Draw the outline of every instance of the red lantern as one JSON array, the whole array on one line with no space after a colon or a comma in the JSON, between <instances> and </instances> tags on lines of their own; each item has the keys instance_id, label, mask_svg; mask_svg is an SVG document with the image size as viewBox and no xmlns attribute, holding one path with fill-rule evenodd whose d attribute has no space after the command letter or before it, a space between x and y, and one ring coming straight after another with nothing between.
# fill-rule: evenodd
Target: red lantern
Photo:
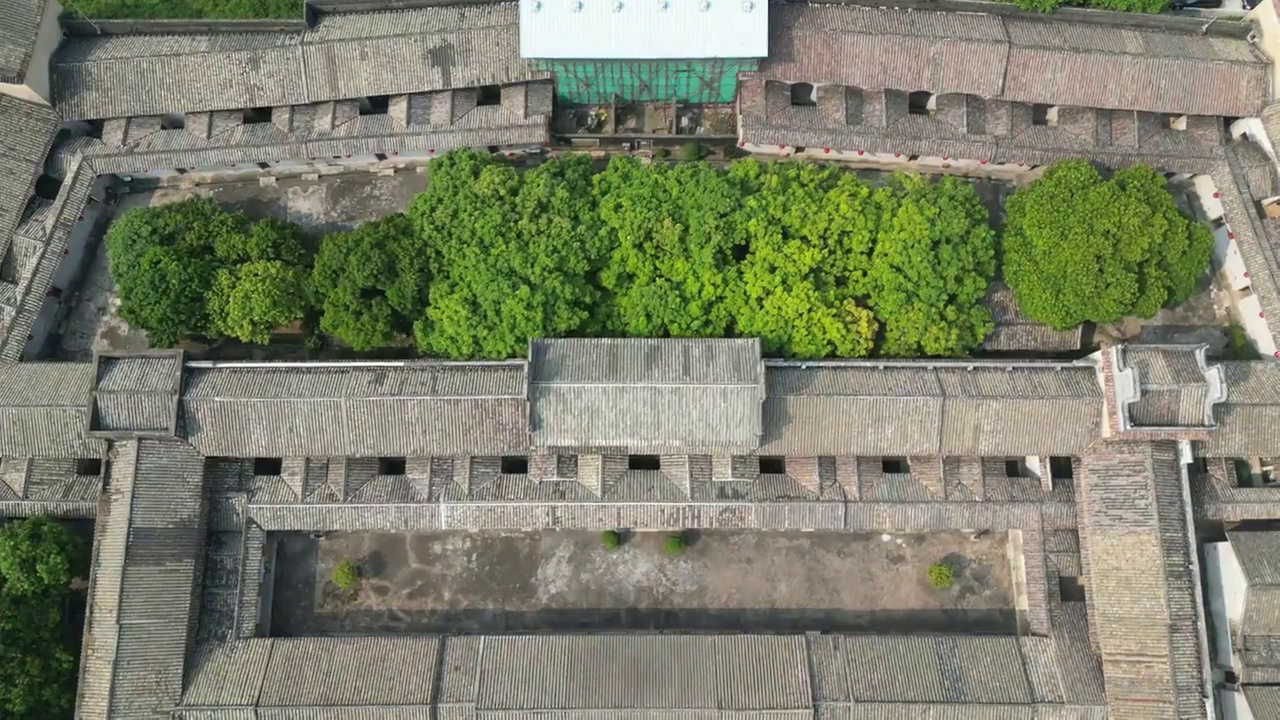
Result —
<instances>
[{"instance_id":1,"label":"red lantern","mask_svg":"<svg viewBox=\"0 0 1280 720\"><path fill-rule=\"evenodd\" d=\"M739 141L738 144L739 147L745 147L745 141Z\"/></svg>"},{"instance_id":2,"label":"red lantern","mask_svg":"<svg viewBox=\"0 0 1280 720\"><path fill-rule=\"evenodd\" d=\"M1220 193L1216 192L1215 191L1212 195L1213 198L1216 199L1220 198Z\"/></svg>"},{"instance_id":3,"label":"red lantern","mask_svg":"<svg viewBox=\"0 0 1280 720\"><path fill-rule=\"evenodd\" d=\"M830 148L824 148L823 150L824 154L829 154L830 152Z\"/></svg>"}]
</instances>

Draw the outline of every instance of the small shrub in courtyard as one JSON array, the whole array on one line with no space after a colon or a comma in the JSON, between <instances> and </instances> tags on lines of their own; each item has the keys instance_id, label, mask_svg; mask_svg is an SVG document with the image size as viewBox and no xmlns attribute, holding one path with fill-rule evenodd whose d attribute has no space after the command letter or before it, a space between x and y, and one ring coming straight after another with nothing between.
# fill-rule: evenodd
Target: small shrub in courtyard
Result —
<instances>
[{"instance_id":1,"label":"small shrub in courtyard","mask_svg":"<svg viewBox=\"0 0 1280 720\"><path fill-rule=\"evenodd\" d=\"M601 537L602 544L606 550L615 550L620 547L622 539L620 533L615 530L607 530L602 532Z\"/></svg>"},{"instance_id":2,"label":"small shrub in courtyard","mask_svg":"<svg viewBox=\"0 0 1280 720\"><path fill-rule=\"evenodd\" d=\"M679 533L668 536L665 541L663 547L665 553L673 556L682 554L687 547L688 543L686 538L683 533Z\"/></svg>"},{"instance_id":3,"label":"small shrub in courtyard","mask_svg":"<svg viewBox=\"0 0 1280 720\"><path fill-rule=\"evenodd\" d=\"M334 567L332 578L335 585L340 589L345 591L353 589L357 584L359 577L359 573L358 568L355 563L350 560L343 560Z\"/></svg>"},{"instance_id":4,"label":"small shrub in courtyard","mask_svg":"<svg viewBox=\"0 0 1280 720\"><path fill-rule=\"evenodd\" d=\"M691 142L684 145L680 148L680 160L692 162L703 158L705 154L704 148L699 144L695 142Z\"/></svg>"},{"instance_id":5,"label":"small shrub in courtyard","mask_svg":"<svg viewBox=\"0 0 1280 720\"><path fill-rule=\"evenodd\" d=\"M933 587L940 589L946 589L952 587L954 580L954 573L951 567L943 563L934 563L928 568L927 572L928 580Z\"/></svg>"}]
</instances>

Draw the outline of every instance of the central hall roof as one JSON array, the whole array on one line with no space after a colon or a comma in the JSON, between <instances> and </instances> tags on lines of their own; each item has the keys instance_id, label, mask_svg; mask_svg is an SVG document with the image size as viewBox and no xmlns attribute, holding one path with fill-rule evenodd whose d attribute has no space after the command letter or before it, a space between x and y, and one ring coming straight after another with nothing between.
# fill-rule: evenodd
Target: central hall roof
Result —
<instances>
[{"instance_id":1,"label":"central hall roof","mask_svg":"<svg viewBox=\"0 0 1280 720\"><path fill-rule=\"evenodd\" d=\"M564 339L530 342L530 430L535 447L717 448L751 450L758 446L761 433L760 404L764 394L764 369L758 339Z\"/></svg>"}]
</instances>

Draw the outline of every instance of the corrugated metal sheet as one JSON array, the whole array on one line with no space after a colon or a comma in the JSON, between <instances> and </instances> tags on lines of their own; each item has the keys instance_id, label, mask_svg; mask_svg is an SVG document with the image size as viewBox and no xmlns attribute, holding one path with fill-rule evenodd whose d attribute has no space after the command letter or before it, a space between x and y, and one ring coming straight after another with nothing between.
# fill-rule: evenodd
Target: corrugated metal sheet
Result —
<instances>
[{"instance_id":1,"label":"corrugated metal sheet","mask_svg":"<svg viewBox=\"0 0 1280 720\"><path fill-rule=\"evenodd\" d=\"M687 0L597 0L582 2L574 0L520 0L520 55L524 58L561 59L629 59L634 60L724 58L760 58L768 55L768 3L763 0L703 1Z\"/></svg>"}]
</instances>

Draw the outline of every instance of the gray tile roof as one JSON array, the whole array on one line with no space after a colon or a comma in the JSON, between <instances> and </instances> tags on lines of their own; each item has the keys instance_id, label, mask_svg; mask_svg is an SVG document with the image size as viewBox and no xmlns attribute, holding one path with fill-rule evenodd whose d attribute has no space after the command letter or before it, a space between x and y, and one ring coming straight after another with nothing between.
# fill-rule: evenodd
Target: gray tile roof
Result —
<instances>
[{"instance_id":1,"label":"gray tile roof","mask_svg":"<svg viewBox=\"0 0 1280 720\"><path fill-rule=\"evenodd\" d=\"M1208 383L1195 351L1190 349L1176 349L1140 346L1127 346L1121 352L1126 366L1136 369L1140 388L1140 398L1130 405L1128 411L1131 422L1137 426L1160 427L1204 427L1210 419Z\"/></svg>"},{"instance_id":2,"label":"gray tile roof","mask_svg":"<svg viewBox=\"0 0 1280 720\"><path fill-rule=\"evenodd\" d=\"M1246 685L1241 688L1248 704L1250 712L1255 720L1280 720L1280 686Z\"/></svg>"},{"instance_id":3,"label":"gray tile roof","mask_svg":"<svg viewBox=\"0 0 1280 720\"><path fill-rule=\"evenodd\" d=\"M16 264L17 284L0 282L0 361L17 361L22 355L29 339L29 333L46 301L46 294L60 265L68 239L88 201L96 176L78 159L73 161L55 200L48 204L41 204L40 212L25 220L12 237L13 258L21 261ZM9 239L0 233L0 247Z\"/></svg>"},{"instance_id":4,"label":"gray tile roof","mask_svg":"<svg viewBox=\"0 0 1280 720\"><path fill-rule=\"evenodd\" d=\"M0 363L0 437L0 457L101 457L105 452L105 444L86 437L88 391L92 378L92 369L86 364L62 363L34 363L8 364Z\"/></svg>"},{"instance_id":5,"label":"gray tile roof","mask_svg":"<svg viewBox=\"0 0 1280 720\"><path fill-rule=\"evenodd\" d=\"M92 393L90 432L105 437L128 437L142 435L176 437L178 398L182 381L182 352L162 352L131 356L97 356L94 363L96 380Z\"/></svg>"},{"instance_id":6,"label":"gray tile roof","mask_svg":"<svg viewBox=\"0 0 1280 720\"><path fill-rule=\"evenodd\" d=\"M1192 581L1187 509L1182 500L1182 477L1174 443L1128 443L1106 442L1084 456L1079 480L1082 563L1088 568L1090 615L1106 680L1106 699L1112 717L1205 718L1205 659L1201 655L1197 609L1198 585Z\"/></svg>"},{"instance_id":7,"label":"gray tile roof","mask_svg":"<svg viewBox=\"0 0 1280 720\"><path fill-rule=\"evenodd\" d=\"M0 0L0 16L6 19L0 26L0 83L23 84L35 46L38 31L46 6L45 0Z\"/></svg>"},{"instance_id":8,"label":"gray tile roof","mask_svg":"<svg viewBox=\"0 0 1280 720\"><path fill-rule=\"evenodd\" d=\"M1015 102L1202 115L1252 116L1271 100L1267 61L1246 39L1027 17L863 7L858 5L796 4L772 7L770 55L760 66L766 76L790 82L832 83L866 89L925 90L938 94L961 93Z\"/></svg>"},{"instance_id":9,"label":"gray tile roof","mask_svg":"<svg viewBox=\"0 0 1280 720\"><path fill-rule=\"evenodd\" d=\"M1275 455L1277 450L1276 440L1280 433L1280 362L1254 362L1226 361L1221 363L1227 387L1227 400L1214 408L1217 427L1204 444L1206 454L1216 456L1243 457L1267 457Z\"/></svg>"},{"instance_id":10,"label":"gray tile roof","mask_svg":"<svg viewBox=\"0 0 1280 720\"><path fill-rule=\"evenodd\" d=\"M60 123L57 114L50 108L0 93L0 258L8 250L10 241L21 220L44 164L44 160Z\"/></svg>"},{"instance_id":11,"label":"gray tile roof","mask_svg":"<svg viewBox=\"0 0 1280 720\"><path fill-rule=\"evenodd\" d=\"M181 405L184 436L204 455L243 457L410 456L524 453L528 445L523 363L453 363L409 362L347 365L303 364L189 364Z\"/></svg>"},{"instance_id":12,"label":"gray tile roof","mask_svg":"<svg viewBox=\"0 0 1280 720\"><path fill-rule=\"evenodd\" d=\"M185 444L171 441L127 441L116 446L106 511L99 519L94 546L93 567L77 703L77 717L94 720L122 717L159 717L177 704L181 695L188 634L194 623L191 613L199 584L199 570L203 553L205 515L202 458Z\"/></svg>"},{"instance_id":13,"label":"gray tile roof","mask_svg":"<svg viewBox=\"0 0 1280 720\"><path fill-rule=\"evenodd\" d=\"M1227 537L1241 565L1247 580L1251 586L1280 585L1280 531L1247 529L1227 533Z\"/></svg>"},{"instance_id":14,"label":"gray tile roof","mask_svg":"<svg viewBox=\"0 0 1280 720\"><path fill-rule=\"evenodd\" d=\"M531 341L529 366L530 430L534 447L709 448L752 450L760 443L760 403L763 396L764 374L758 340L642 339L567 339Z\"/></svg>"},{"instance_id":15,"label":"gray tile roof","mask_svg":"<svg viewBox=\"0 0 1280 720\"><path fill-rule=\"evenodd\" d=\"M1007 455L1072 454L1080 452L1098 437L1102 398L1093 367L1066 363L1013 364L992 362L882 363L871 362L795 364L769 363L762 454L807 455Z\"/></svg>"},{"instance_id":16,"label":"gray tile roof","mask_svg":"<svg viewBox=\"0 0 1280 720\"><path fill-rule=\"evenodd\" d=\"M439 637L259 638L203 647L195 656L179 717L224 717L199 713L254 708L258 718L391 718L424 716L494 718L554 717L575 719L606 718L621 720L845 717L1027 718L1033 707L1048 712L1033 717L1097 717L1098 703L1034 696L1033 689L1059 682L1056 647L1073 639L959 636L823 636L580 634L562 635ZM1047 674L1031 682L1023 663L1035 661Z\"/></svg>"},{"instance_id":17,"label":"gray tile roof","mask_svg":"<svg viewBox=\"0 0 1280 720\"><path fill-rule=\"evenodd\" d=\"M299 32L92 36L72 38L62 44L52 63L55 105L64 117L82 119L296 105L369 96L404 94L451 88L510 83L533 79L536 75L519 57L516 3L497 3L366 13L324 14L313 28Z\"/></svg>"}]
</instances>

